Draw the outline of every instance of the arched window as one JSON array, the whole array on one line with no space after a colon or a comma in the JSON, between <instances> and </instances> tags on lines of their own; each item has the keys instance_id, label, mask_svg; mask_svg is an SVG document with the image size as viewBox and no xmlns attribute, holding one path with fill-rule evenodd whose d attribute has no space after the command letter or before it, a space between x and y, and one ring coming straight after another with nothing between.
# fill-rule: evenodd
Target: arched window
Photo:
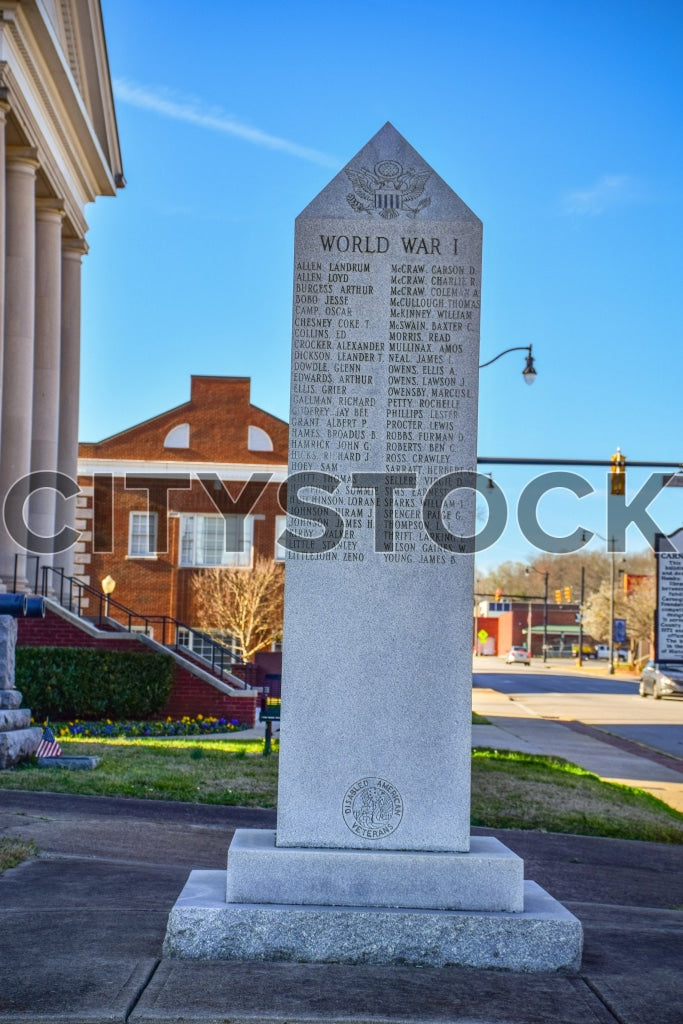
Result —
<instances>
[{"instance_id":1,"label":"arched window","mask_svg":"<svg viewBox=\"0 0 683 1024\"><path fill-rule=\"evenodd\" d=\"M267 432L261 428L256 426L250 425L248 428L248 449L251 451L273 451L273 443Z\"/></svg>"},{"instance_id":2,"label":"arched window","mask_svg":"<svg viewBox=\"0 0 683 1024\"><path fill-rule=\"evenodd\" d=\"M164 441L164 447L169 448L188 448L190 440L190 427L189 423L183 423L172 428L168 433Z\"/></svg>"}]
</instances>

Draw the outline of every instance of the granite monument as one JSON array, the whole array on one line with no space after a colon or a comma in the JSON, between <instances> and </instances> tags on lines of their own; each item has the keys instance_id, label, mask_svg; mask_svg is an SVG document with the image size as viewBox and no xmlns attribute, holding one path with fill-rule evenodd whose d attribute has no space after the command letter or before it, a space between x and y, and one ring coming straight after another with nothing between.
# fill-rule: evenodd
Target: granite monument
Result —
<instances>
[{"instance_id":1,"label":"granite monument","mask_svg":"<svg viewBox=\"0 0 683 1024\"><path fill-rule=\"evenodd\" d=\"M169 956L363 963L457 964L525 970L570 969L580 961L581 925L535 883L524 881L522 860L492 837L470 837L471 620L475 521L477 401L482 227L480 220L390 124L385 125L297 218L295 236L289 481L280 769L277 831L238 830L230 847L227 873L194 872L170 917L165 949Z\"/></svg>"}]
</instances>

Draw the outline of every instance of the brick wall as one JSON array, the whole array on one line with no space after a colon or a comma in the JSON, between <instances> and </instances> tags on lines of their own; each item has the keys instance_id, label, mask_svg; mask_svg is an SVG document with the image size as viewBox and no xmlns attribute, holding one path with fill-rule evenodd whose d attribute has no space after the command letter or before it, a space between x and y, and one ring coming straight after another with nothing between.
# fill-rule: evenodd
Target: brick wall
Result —
<instances>
[{"instance_id":1,"label":"brick wall","mask_svg":"<svg viewBox=\"0 0 683 1024\"><path fill-rule=\"evenodd\" d=\"M255 724L256 710L261 697L256 694L243 697L232 697L223 693L199 679L181 666L176 666L173 689L167 704L159 716L180 718L186 714L193 718L198 712L205 716L223 717L229 720L235 719L251 727Z\"/></svg>"},{"instance_id":2,"label":"brick wall","mask_svg":"<svg viewBox=\"0 0 683 1024\"><path fill-rule=\"evenodd\" d=\"M259 695L253 694L237 697L226 695L176 662L172 690L167 704L159 713L158 718L204 715L236 719L252 728L255 724ZM92 636L55 613L48 611L44 619L18 619L18 645L23 646L60 646L149 653L149 648L142 642L132 637Z\"/></svg>"}]
</instances>

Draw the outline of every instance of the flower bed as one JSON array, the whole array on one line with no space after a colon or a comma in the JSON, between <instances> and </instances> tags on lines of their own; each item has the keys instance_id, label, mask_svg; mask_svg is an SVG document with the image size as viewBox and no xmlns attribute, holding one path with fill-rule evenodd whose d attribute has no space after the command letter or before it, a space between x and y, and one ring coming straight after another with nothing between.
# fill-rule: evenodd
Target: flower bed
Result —
<instances>
[{"instance_id":1,"label":"flower bed","mask_svg":"<svg viewBox=\"0 0 683 1024\"><path fill-rule=\"evenodd\" d=\"M56 738L149 737L184 736L245 731L249 726L234 719L228 720L224 718L208 717L197 715L194 719L184 715L180 720L167 719L156 721L113 721L109 719L101 721L83 721L79 719L65 723L50 723Z\"/></svg>"}]
</instances>

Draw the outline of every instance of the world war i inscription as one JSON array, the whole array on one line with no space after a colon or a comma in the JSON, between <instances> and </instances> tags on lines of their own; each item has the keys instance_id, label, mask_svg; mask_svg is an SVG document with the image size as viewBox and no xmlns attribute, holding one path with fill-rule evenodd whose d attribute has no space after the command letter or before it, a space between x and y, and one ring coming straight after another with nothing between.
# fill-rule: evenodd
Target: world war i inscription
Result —
<instances>
[{"instance_id":1,"label":"world war i inscription","mask_svg":"<svg viewBox=\"0 0 683 1024\"><path fill-rule=\"evenodd\" d=\"M423 482L447 472L460 462L466 437L460 426L476 399L475 385L465 372L465 354L477 348L480 299L480 268L461 260L463 243L456 237L419 234L418 206L405 209L397 205L379 208L379 215L405 216L398 233L373 235L336 232L312 230L303 243L307 251L319 249L319 259L297 259L295 271L294 356L292 366L292 413L291 472L322 471L348 479L371 470L394 474L390 484L397 523L392 535L380 547L387 562L445 564L447 555L423 529L420 502L402 492L416 490L418 472ZM359 479L338 509L344 520L338 544L316 553L331 560L363 561L367 554L359 533L374 529L376 498ZM378 203L402 194L394 191L403 184L413 192L426 192L431 174L404 171L398 160L379 161L373 174L346 171L357 190L347 196L347 203L376 186ZM421 209L429 205L430 195L425 195ZM289 541L297 558L296 538Z\"/></svg>"}]
</instances>

